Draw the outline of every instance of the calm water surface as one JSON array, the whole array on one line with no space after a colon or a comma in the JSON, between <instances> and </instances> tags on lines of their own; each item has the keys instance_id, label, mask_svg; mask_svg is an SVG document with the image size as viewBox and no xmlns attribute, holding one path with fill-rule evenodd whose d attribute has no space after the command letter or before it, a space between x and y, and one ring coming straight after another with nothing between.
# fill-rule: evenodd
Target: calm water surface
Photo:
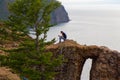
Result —
<instances>
[{"instance_id":1,"label":"calm water surface","mask_svg":"<svg viewBox=\"0 0 120 80\"><path fill-rule=\"evenodd\" d=\"M75 10L71 10L73 11L69 11L69 15L71 20L70 22L58 25L49 29L51 30L48 33L48 40L49 40L55 37L57 41L58 39L58 35L61 30L65 32L66 32L67 36L68 34L68 39L72 39L76 41L80 44L95 45L102 46L106 46L110 48L111 49L120 51L120 11L118 10L80 10L82 11Z\"/></svg>"}]
</instances>

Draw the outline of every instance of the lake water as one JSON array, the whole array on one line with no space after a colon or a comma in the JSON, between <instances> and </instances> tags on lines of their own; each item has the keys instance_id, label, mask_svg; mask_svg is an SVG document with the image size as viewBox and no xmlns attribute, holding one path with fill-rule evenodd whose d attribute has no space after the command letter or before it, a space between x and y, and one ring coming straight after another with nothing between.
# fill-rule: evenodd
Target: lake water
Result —
<instances>
[{"instance_id":1,"label":"lake water","mask_svg":"<svg viewBox=\"0 0 120 80\"><path fill-rule=\"evenodd\" d=\"M73 11L69 11L69 15L71 20L70 22L58 25L49 29L51 30L48 33L48 40L52 39L52 38L56 37L56 40L58 40L58 35L61 30L65 32L66 32L67 36L68 34L68 39L72 39L76 41L80 44L95 45L102 46L106 46L110 48L111 49L117 50L120 51L120 11L116 10L80 10L82 11L78 10L71 10Z\"/></svg>"},{"instance_id":2,"label":"lake water","mask_svg":"<svg viewBox=\"0 0 120 80\"><path fill-rule=\"evenodd\" d=\"M79 44L94 45L102 46L106 46L111 49L114 50L120 51L120 10L113 10L115 9L109 10L111 9L107 10L101 9L99 10L95 9L91 10L83 9L71 9L67 11L71 20L70 22L62 24L60 24L51 28L50 29L48 33L48 39L46 40L50 40L55 37L58 43L58 34L60 34L60 31L64 31L67 34L68 38L78 42ZM82 73L81 80L89 80L89 73L91 66L91 60L89 59L84 66L84 68Z\"/></svg>"}]
</instances>

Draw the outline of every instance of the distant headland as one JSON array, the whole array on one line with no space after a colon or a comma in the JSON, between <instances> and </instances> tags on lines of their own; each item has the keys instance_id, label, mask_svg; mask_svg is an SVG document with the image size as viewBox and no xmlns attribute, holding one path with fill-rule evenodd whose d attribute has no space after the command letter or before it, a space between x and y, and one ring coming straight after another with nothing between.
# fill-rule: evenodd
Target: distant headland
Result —
<instances>
[{"instance_id":1,"label":"distant headland","mask_svg":"<svg viewBox=\"0 0 120 80\"><path fill-rule=\"evenodd\" d=\"M63 5L61 5L61 6L56 9L56 10L51 13L51 22L50 23L54 25L67 22L69 21L69 17L68 14ZM11 2L15 0L0 0L0 19L7 19L9 14L8 7L8 2Z\"/></svg>"}]
</instances>

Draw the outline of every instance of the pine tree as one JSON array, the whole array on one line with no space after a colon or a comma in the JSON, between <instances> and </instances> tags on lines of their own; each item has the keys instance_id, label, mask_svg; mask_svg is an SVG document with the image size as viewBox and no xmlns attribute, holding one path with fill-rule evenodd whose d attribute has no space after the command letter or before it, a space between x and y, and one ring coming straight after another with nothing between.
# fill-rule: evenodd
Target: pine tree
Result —
<instances>
[{"instance_id":1,"label":"pine tree","mask_svg":"<svg viewBox=\"0 0 120 80\"><path fill-rule=\"evenodd\" d=\"M13 35L17 33L28 34L29 30L28 27L32 27L36 33L35 36L36 36L35 43L36 47L36 51L39 52L39 48L41 44L40 41L44 41L46 38L46 34L49 29L50 25L51 27L50 22L50 15L53 10L60 6L60 3L58 1L54 0L49 0L51 1L47 0L16 0L16 1L9 5L9 9L11 13L11 15L10 15L8 23L10 24L13 34ZM40 37L42 34L42 38L41 36L40 39L39 40L39 35Z\"/></svg>"},{"instance_id":2,"label":"pine tree","mask_svg":"<svg viewBox=\"0 0 120 80\"><path fill-rule=\"evenodd\" d=\"M50 15L53 10L60 6L60 4L58 1L54 0L50 0L50 2L47 0L14 0L16 1L10 4L9 5L9 9L11 14L9 17L8 21L6 23L10 26L8 27L11 31L12 29L13 37L16 38L24 35L28 35L29 31L28 27L32 27L35 30L36 36L35 40L34 40L27 38L22 41L22 43L19 48L11 50L7 50L10 54L3 59L3 57L1 61L3 66L8 66L14 70L15 72L20 74L20 76L24 76L28 78L30 80L53 80L54 77L56 73L55 70L55 68L61 65L63 61L62 57L61 55L56 58L55 58L51 52L47 52L45 51L45 47L48 42L46 42L47 32L51 26L50 23Z\"/></svg>"}]
</instances>

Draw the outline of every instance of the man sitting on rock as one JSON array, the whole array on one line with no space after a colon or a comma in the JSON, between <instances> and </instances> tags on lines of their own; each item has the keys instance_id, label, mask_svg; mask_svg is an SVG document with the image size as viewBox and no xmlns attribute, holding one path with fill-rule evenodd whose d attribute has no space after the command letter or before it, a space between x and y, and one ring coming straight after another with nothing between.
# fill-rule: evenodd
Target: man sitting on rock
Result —
<instances>
[{"instance_id":1,"label":"man sitting on rock","mask_svg":"<svg viewBox=\"0 0 120 80\"><path fill-rule=\"evenodd\" d=\"M62 31L60 31L61 35L57 35L59 36L59 44L63 38L63 42L64 41L67 39L67 35Z\"/></svg>"}]
</instances>

